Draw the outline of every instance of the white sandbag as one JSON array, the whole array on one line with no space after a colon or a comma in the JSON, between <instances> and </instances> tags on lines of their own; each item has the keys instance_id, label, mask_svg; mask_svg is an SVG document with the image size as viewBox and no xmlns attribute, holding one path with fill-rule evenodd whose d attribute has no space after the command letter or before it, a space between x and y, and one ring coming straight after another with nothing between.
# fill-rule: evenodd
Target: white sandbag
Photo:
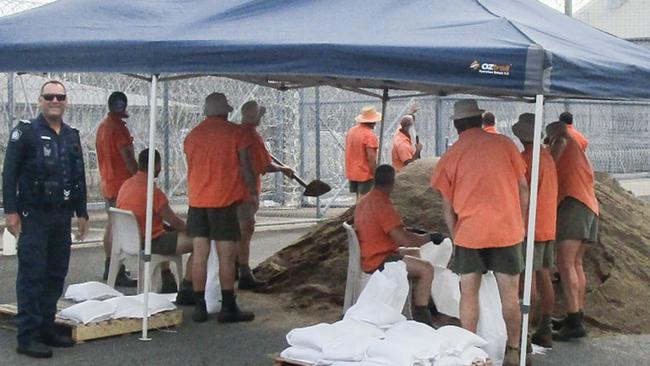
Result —
<instances>
[{"instance_id":1,"label":"white sandbag","mask_svg":"<svg viewBox=\"0 0 650 366\"><path fill-rule=\"evenodd\" d=\"M453 246L451 240L447 237L440 245L436 245L431 242L424 245L420 247L420 258L429 262L435 267L443 268L447 268L449 262L451 258L453 250Z\"/></svg>"},{"instance_id":2,"label":"white sandbag","mask_svg":"<svg viewBox=\"0 0 650 366\"><path fill-rule=\"evenodd\" d=\"M460 357L456 356L448 355L445 356L438 359L433 362L433 366L465 366L465 365Z\"/></svg>"},{"instance_id":3,"label":"white sandbag","mask_svg":"<svg viewBox=\"0 0 650 366\"><path fill-rule=\"evenodd\" d=\"M321 358L321 352L309 348L297 347L289 347L281 352L280 357L290 360L295 361L306 363L311 363L316 364Z\"/></svg>"},{"instance_id":4,"label":"white sandbag","mask_svg":"<svg viewBox=\"0 0 650 366\"><path fill-rule=\"evenodd\" d=\"M286 337L287 343L292 346L295 347L305 348L314 350L320 353L325 345L335 339L336 335L336 328L329 324L321 323L312 326L294 329L289 332Z\"/></svg>"},{"instance_id":5,"label":"white sandbag","mask_svg":"<svg viewBox=\"0 0 650 366\"><path fill-rule=\"evenodd\" d=\"M437 351L432 348L429 344L417 342L415 338L409 338L397 339L385 339L370 346L367 351L365 360L377 363L398 366L429 365L436 355Z\"/></svg>"},{"instance_id":6,"label":"white sandbag","mask_svg":"<svg viewBox=\"0 0 650 366\"><path fill-rule=\"evenodd\" d=\"M389 279L382 271L375 271L370 277L358 298L356 303L364 302L369 303L381 303L386 304L391 303L396 291L397 284Z\"/></svg>"},{"instance_id":7,"label":"white sandbag","mask_svg":"<svg viewBox=\"0 0 650 366\"><path fill-rule=\"evenodd\" d=\"M460 277L449 269L437 267L434 267L434 278L431 291L432 291L432 297L439 312L452 317L459 318L460 298L460 284L459 286Z\"/></svg>"},{"instance_id":8,"label":"white sandbag","mask_svg":"<svg viewBox=\"0 0 650 366\"><path fill-rule=\"evenodd\" d=\"M17 251L17 239L7 229L3 229L2 241L2 245L0 245L2 248L2 254L6 256L12 255L16 255Z\"/></svg>"},{"instance_id":9,"label":"white sandbag","mask_svg":"<svg viewBox=\"0 0 650 366\"><path fill-rule=\"evenodd\" d=\"M392 365L384 363L373 362L368 360L364 360L359 362L353 361L337 361L333 362L330 366L392 366Z\"/></svg>"},{"instance_id":10,"label":"white sandbag","mask_svg":"<svg viewBox=\"0 0 650 366\"><path fill-rule=\"evenodd\" d=\"M483 349L476 347L470 347L463 352L460 356L461 361L463 366L469 366L476 362L485 362L489 357L487 353Z\"/></svg>"},{"instance_id":11,"label":"white sandbag","mask_svg":"<svg viewBox=\"0 0 650 366\"><path fill-rule=\"evenodd\" d=\"M401 312L396 310L392 307L384 303L379 302L359 301L351 307L350 307L344 316L344 319L350 320L354 320L371 323L381 328L387 328L396 323L405 321L406 317Z\"/></svg>"},{"instance_id":12,"label":"white sandbag","mask_svg":"<svg viewBox=\"0 0 650 366\"><path fill-rule=\"evenodd\" d=\"M483 347L487 345L486 340L467 330L456 326L444 326L436 330L437 335L443 340L440 349L440 354L445 355L460 356L464 351L472 347Z\"/></svg>"},{"instance_id":13,"label":"white sandbag","mask_svg":"<svg viewBox=\"0 0 650 366\"><path fill-rule=\"evenodd\" d=\"M207 275L205 293L206 309L209 314L215 314L221 309L221 290L219 276L219 264L215 241L210 241L210 251L207 264Z\"/></svg>"},{"instance_id":14,"label":"white sandbag","mask_svg":"<svg viewBox=\"0 0 650 366\"><path fill-rule=\"evenodd\" d=\"M133 296L123 296L104 300L103 302L112 306L113 312L111 319L137 318L143 318L143 309L144 305L141 300L137 299Z\"/></svg>"},{"instance_id":15,"label":"white sandbag","mask_svg":"<svg viewBox=\"0 0 650 366\"><path fill-rule=\"evenodd\" d=\"M441 341L440 337L434 328L416 321L408 320L410 321L401 322L394 325L385 332L385 339L389 340L400 339L415 338L419 342L423 342L423 344L431 343L431 347L437 347L440 345Z\"/></svg>"},{"instance_id":16,"label":"white sandbag","mask_svg":"<svg viewBox=\"0 0 650 366\"><path fill-rule=\"evenodd\" d=\"M60 311L59 315L63 318L71 320L80 323L87 324L91 322L97 322L109 319L111 318L113 311L113 307L109 304L95 300L90 300L74 305Z\"/></svg>"},{"instance_id":17,"label":"white sandbag","mask_svg":"<svg viewBox=\"0 0 650 366\"><path fill-rule=\"evenodd\" d=\"M171 302L166 294L159 294L151 292L149 295L148 302L149 314L150 316L164 311L175 310L176 306ZM140 301L144 304L144 294L140 294L133 297Z\"/></svg>"},{"instance_id":18,"label":"white sandbag","mask_svg":"<svg viewBox=\"0 0 650 366\"><path fill-rule=\"evenodd\" d=\"M104 283L93 281L69 285L65 293L64 298L79 302L89 300L102 300L114 297L124 296L123 294Z\"/></svg>"},{"instance_id":19,"label":"white sandbag","mask_svg":"<svg viewBox=\"0 0 650 366\"><path fill-rule=\"evenodd\" d=\"M359 321L351 319L344 319L339 321L332 324L332 327L334 327L337 334L352 334L358 336L380 338L385 338L385 332L380 328L373 324L367 322Z\"/></svg>"},{"instance_id":20,"label":"white sandbag","mask_svg":"<svg viewBox=\"0 0 650 366\"><path fill-rule=\"evenodd\" d=\"M395 289L392 295L386 303L394 309L400 312L403 310L409 293L409 288L408 273L406 269L406 263L403 261L386 263L382 272L391 282L395 284Z\"/></svg>"},{"instance_id":21,"label":"white sandbag","mask_svg":"<svg viewBox=\"0 0 650 366\"><path fill-rule=\"evenodd\" d=\"M494 366L500 366L503 361L507 339L507 334L506 325L502 315L502 306L497 284L496 278L492 272L488 272L482 276L481 284L479 292L479 305L480 309L477 330L477 334L487 341L487 346L481 346L488 354L492 361Z\"/></svg>"},{"instance_id":22,"label":"white sandbag","mask_svg":"<svg viewBox=\"0 0 650 366\"><path fill-rule=\"evenodd\" d=\"M361 336L356 334L344 333L338 333L338 335L324 345L322 349L322 359L329 361L362 361L368 348L382 340L378 338L369 336Z\"/></svg>"}]
</instances>

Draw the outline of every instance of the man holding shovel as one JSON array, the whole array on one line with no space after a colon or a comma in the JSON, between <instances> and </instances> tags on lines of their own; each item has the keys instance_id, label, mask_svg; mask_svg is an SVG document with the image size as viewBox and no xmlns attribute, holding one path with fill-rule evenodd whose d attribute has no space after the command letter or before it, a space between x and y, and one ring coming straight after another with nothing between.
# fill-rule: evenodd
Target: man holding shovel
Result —
<instances>
[{"instance_id":1,"label":"man holding shovel","mask_svg":"<svg viewBox=\"0 0 650 366\"><path fill-rule=\"evenodd\" d=\"M241 123L242 129L242 140L247 148L249 157L256 176L258 199L259 203L259 194L261 190L261 176L267 173L276 172L281 172L288 177L293 177L295 171L288 167L274 163L266 147L263 139L258 132L257 128L260 124L262 116L265 114L266 109L255 101L250 101L241 106L241 111L242 119ZM241 235L238 258L239 268L239 279L238 288L241 290L251 290L263 287L265 283L256 279L251 271L249 264L250 250L250 242L255 229L255 214L258 208L254 206L246 200L237 207L237 213Z\"/></svg>"}]
</instances>

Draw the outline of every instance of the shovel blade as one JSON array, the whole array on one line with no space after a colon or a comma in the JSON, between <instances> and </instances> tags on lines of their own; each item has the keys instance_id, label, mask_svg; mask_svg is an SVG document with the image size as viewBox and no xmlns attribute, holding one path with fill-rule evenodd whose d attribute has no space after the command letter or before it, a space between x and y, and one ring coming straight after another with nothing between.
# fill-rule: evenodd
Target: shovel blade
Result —
<instances>
[{"instance_id":1,"label":"shovel blade","mask_svg":"<svg viewBox=\"0 0 650 366\"><path fill-rule=\"evenodd\" d=\"M314 180L307 185L305 190L304 195L310 197L317 197L327 193L331 191L331 187L326 183L319 180Z\"/></svg>"}]
</instances>

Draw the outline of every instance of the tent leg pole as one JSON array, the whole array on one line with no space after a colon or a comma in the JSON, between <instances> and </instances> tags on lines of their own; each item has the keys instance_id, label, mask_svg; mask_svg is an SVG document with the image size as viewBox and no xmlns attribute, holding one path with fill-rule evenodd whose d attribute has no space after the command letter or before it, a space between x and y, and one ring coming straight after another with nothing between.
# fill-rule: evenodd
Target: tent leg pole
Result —
<instances>
[{"instance_id":1,"label":"tent leg pole","mask_svg":"<svg viewBox=\"0 0 650 366\"><path fill-rule=\"evenodd\" d=\"M380 130L379 143L377 155L377 166L381 165L382 157L382 151L384 139L384 124L387 104L389 99L388 88L384 88L382 98L382 115L380 125ZM374 172L373 173L374 176Z\"/></svg>"},{"instance_id":2,"label":"tent leg pole","mask_svg":"<svg viewBox=\"0 0 650 366\"><path fill-rule=\"evenodd\" d=\"M147 201L146 214L145 237L145 246L143 255L144 263L144 284L143 288L144 294L144 303L141 341L148 341L152 339L148 337L148 322L149 312L148 312L150 285L151 285L150 272L151 251L152 229L153 193L154 180L155 152L156 118L157 96L156 97L157 87L158 75L152 75L150 86L149 144L147 184Z\"/></svg>"},{"instance_id":3,"label":"tent leg pole","mask_svg":"<svg viewBox=\"0 0 650 366\"><path fill-rule=\"evenodd\" d=\"M528 214L526 257L523 300L521 305L522 311L522 325L520 337L520 366L525 366L526 360L526 356L528 325L530 309L530 303L532 284L535 229L537 203L541 138L544 107L544 95L536 95L535 116L533 150L531 177Z\"/></svg>"}]
</instances>

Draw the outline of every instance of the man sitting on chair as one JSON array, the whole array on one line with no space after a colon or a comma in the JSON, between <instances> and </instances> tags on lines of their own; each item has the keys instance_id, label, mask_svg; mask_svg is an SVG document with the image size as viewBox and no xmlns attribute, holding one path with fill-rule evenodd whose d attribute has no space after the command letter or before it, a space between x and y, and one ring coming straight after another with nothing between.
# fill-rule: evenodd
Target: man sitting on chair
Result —
<instances>
[{"instance_id":1,"label":"man sitting on chair","mask_svg":"<svg viewBox=\"0 0 650 366\"><path fill-rule=\"evenodd\" d=\"M166 195L154 184L152 232L151 253L162 255L180 255L192 252L193 246L192 239L185 234L186 226L185 222L177 216L171 208ZM131 211L136 217L140 231L141 239L144 244L146 216L147 194L148 162L149 149L145 149L138 155L138 172L124 182L118 193L116 207L120 209ZM194 299L191 280L191 269L192 257L187 261L185 275L177 296L177 305L194 305ZM155 169L154 176L158 177L161 170L161 160L159 152L155 150ZM165 231L164 222L168 223L173 231Z\"/></svg>"},{"instance_id":2,"label":"man sitting on chair","mask_svg":"<svg viewBox=\"0 0 650 366\"><path fill-rule=\"evenodd\" d=\"M415 282L413 291L413 319L424 324L432 325L431 314L427 306L431 295L431 289L434 273L433 266L427 261L418 258L418 251L411 248L399 248L403 247L419 247L431 241L439 245L445 237L438 233L417 234L406 230L399 214L390 200L390 195L394 189L395 177L395 169L389 165L380 165L375 172L375 187L357 203L354 215L354 224L358 236L361 254L361 264L364 272L371 273L377 270L383 270L385 263L404 260L408 274Z\"/></svg>"}]
</instances>

